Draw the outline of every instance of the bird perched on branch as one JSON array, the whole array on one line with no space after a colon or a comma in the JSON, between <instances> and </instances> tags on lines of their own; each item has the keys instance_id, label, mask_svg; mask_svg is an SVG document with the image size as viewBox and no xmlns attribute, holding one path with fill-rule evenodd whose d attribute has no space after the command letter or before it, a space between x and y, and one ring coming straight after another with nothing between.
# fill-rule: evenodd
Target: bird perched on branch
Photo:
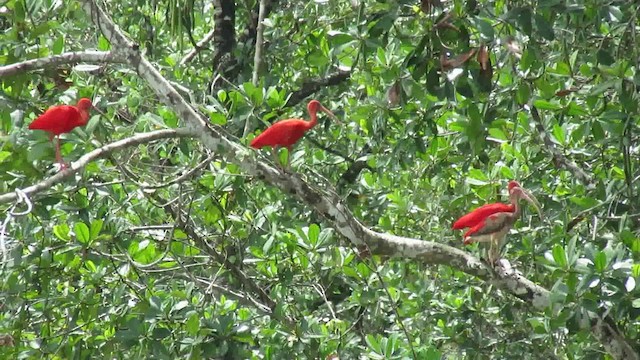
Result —
<instances>
[{"instance_id":1,"label":"bird perched on branch","mask_svg":"<svg viewBox=\"0 0 640 360\"><path fill-rule=\"evenodd\" d=\"M289 167L292 147L306 132L314 127L317 123L317 113L319 110L325 112L329 117L338 122L340 122L331 111L326 108L317 100L311 100L307 106L310 117L310 122L303 119L287 119L279 121L269 127L263 132L251 141L250 146L254 148L259 149L265 146L271 146L273 155L277 163L279 164L277 153L277 148L282 147L286 147L289 152L287 160L287 167Z\"/></svg>"},{"instance_id":2,"label":"bird perched on branch","mask_svg":"<svg viewBox=\"0 0 640 360\"><path fill-rule=\"evenodd\" d=\"M492 265L498 258L506 235L520 216L520 210L519 201L524 199L532 205L542 217L539 201L528 191L520 186L518 182L514 181L510 181L508 185L510 204L500 203L492 203L484 205L459 218L454 223L452 229L459 229L470 228L464 235L464 244L467 245L476 242L489 242L488 259Z\"/></svg>"},{"instance_id":3,"label":"bird perched on branch","mask_svg":"<svg viewBox=\"0 0 640 360\"><path fill-rule=\"evenodd\" d=\"M61 166L61 170L67 167L62 158L60 150L60 135L64 133L68 133L76 127L85 125L89 118L89 111L93 106L91 100L87 98L81 98L75 106L69 105L60 105L51 107L47 110L29 125L29 129L34 130L43 130L49 133L50 141L53 143L54 136L58 139L55 145L56 159Z\"/></svg>"}]
</instances>

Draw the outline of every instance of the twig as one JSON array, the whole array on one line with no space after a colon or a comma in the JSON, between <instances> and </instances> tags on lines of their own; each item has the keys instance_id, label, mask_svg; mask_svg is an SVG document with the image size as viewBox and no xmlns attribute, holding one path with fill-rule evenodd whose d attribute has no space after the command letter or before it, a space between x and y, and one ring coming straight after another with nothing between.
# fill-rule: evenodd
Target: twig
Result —
<instances>
[{"instance_id":1,"label":"twig","mask_svg":"<svg viewBox=\"0 0 640 360\"><path fill-rule=\"evenodd\" d=\"M541 118L536 107L530 104L530 109L536 128L541 139L545 145L547 150L551 153L555 163L559 166L564 168L571 173L580 181L586 184L590 189L596 186L591 176L574 162L565 157L560 150L558 150L556 146L546 131Z\"/></svg>"},{"instance_id":2,"label":"twig","mask_svg":"<svg viewBox=\"0 0 640 360\"><path fill-rule=\"evenodd\" d=\"M157 189L170 186L174 184L179 183L192 176L199 171L205 167L208 166L211 161L215 158L215 154L210 156L197 165L193 168L176 178L167 182L159 184L150 185L144 184L140 184L141 187L147 189Z\"/></svg>"},{"instance_id":3,"label":"twig","mask_svg":"<svg viewBox=\"0 0 640 360\"><path fill-rule=\"evenodd\" d=\"M320 88L328 86L335 86L349 79L352 71L339 70L339 71L325 78L318 78L305 81L299 90L292 92L285 106L286 107L295 106L308 96L317 92Z\"/></svg>"},{"instance_id":4,"label":"twig","mask_svg":"<svg viewBox=\"0 0 640 360\"><path fill-rule=\"evenodd\" d=\"M326 296L326 292L324 290L320 285L313 283L312 286L315 291L322 297L330 312L333 318L337 320L337 317L330 302L329 301Z\"/></svg>"},{"instance_id":5,"label":"twig","mask_svg":"<svg viewBox=\"0 0 640 360\"><path fill-rule=\"evenodd\" d=\"M166 225L153 225L141 226L131 227L127 230L132 232L156 230L169 230L174 228L174 225L164 224Z\"/></svg>"},{"instance_id":6,"label":"twig","mask_svg":"<svg viewBox=\"0 0 640 360\"><path fill-rule=\"evenodd\" d=\"M397 322L399 326L405 335L407 339L408 344L411 350L414 360L419 359L417 355L416 351L413 345L413 339L406 328L398 311L398 306L396 302L393 298L388 288L384 279L378 270L377 265L374 258L370 258L372 265L371 265L366 261L362 261L371 271L375 273L388 297ZM365 251L371 254L371 251L366 243L364 245Z\"/></svg>"},{"instance_id":7,"label":"twig","mask_svg":"<svg viewBox=\"0 0 640 360\"><path fill-rule=\"evenodd\" d=\"M319 142L312 137L307 135L306 140L307 140L313 144L314 146L339 157L350 163L352 163L356 161L347 155L340 152L324 145Z\"/></svg>"},{"instance_id":8,"label":"twig","mask_svg":"<svg viewBox=\"0 0 640 360\"><path fill-rule=\"evenodd\" d=\"M197 43L197 46L191 50L183 57L179 63L180 67L185 65L193 59L204 46L214 38L215 32L216 30L214 26L214 29L207 33L203 39Z\"/></svg>"}]
</instances>

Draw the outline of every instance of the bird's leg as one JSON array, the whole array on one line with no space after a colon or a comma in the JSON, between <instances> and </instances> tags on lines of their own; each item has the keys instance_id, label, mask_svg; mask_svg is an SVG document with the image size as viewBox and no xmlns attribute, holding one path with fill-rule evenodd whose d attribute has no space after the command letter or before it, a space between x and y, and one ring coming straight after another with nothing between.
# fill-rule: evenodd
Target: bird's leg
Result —
<instances>
[{"instance_id":1,"label":"bird's leg","mask_svg":"<svg viewBox=\"0 0 640 360\"><path fill-rule=\"evenodd\" d=\"M287 162L286 169L290 170L291 168L291 163L292 147L290 146L288 147L287 148Z\"/></svg>"},{"instance_id":2,"label":"bird's leg","mask_svg":"<svg viewBox=\"0 0 640 360\"><path fill-rule=\"evenodd\" d=\"M495 250L495 234L492 234L490 238L490 246L488 252L488 259L491 265L493 265L497 259L498 255L497 257Z\"/></svg>"},{"instance_id":3,"label":"bird's leg","mask_svg":"<svg viewBox=\"0 0 640 360\"><path fill-rule=\"evenodd\" d=\"M277 146L273 146L271 149L276 165L278 168L282 168L282 166L279 159Z\"/></svg>"},{"instance_id":4,"label":"bird's leg","mask_svg":"<svg viewBox=\"0 0 640 360\"><path fill-rule=\"evenodd\" d=\"M57 140L57 142L55 146L56 154L56 159L57 161L60 165L60 170L65 170L63 169L67 168L67 164L65 164L61 155L60 144L60 140L59 136L60 135L56 136ZM53 142L53 138L51 141Z\"/></svg>"}]
</instances>

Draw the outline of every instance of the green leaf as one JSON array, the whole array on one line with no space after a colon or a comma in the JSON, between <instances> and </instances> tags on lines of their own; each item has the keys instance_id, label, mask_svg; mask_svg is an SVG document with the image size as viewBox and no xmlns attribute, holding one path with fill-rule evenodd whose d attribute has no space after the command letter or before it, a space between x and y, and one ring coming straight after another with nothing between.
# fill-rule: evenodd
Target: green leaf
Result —
<instances>
[{"instance_id":1,"label":"green leaf","mask_svg":"<svg viewBox=\"0 0 640 360\"><path fill-rule=\"evenodd\" d=\"M444 357L442 357L442 353L435 347L430 347L426 350L426 354L424 355L424 359L427 360L440 360Z\"/></svg>"},{"instance_id":2,"label":"green leaf","mask_svg":"<svg viewBox=\"0 0 640 360\"><path fill-rule=\"evenodd\" d=\"M532 34L532 20L531 16L532 14L530 9L525 7L526 8L521 8L517 17L518 24L519 24L521 28L523 33L529 36L533 35Z\"/></svg>"},{"instance_id":3,"label":"green leaf","mask_svg":"<svg viewBox=\"0 0 640 360\"><path fill-rule=\"evenodd\" d=\"M64 35L59 35L61 36L58 36L52 46L52 53L55 55L61 54L63 52L64 48L64 42L65 40Z\"/></svg>"},{"instance_id":4,"label":"green leaf","mask_svg":"<svg viewBox=\"0 0 640 360\"><path fill-rule=\"evenodd\" d=\"M262 250L264 254L268 253L273 244L273 243L275 240L275 236L273 235L271 235L263 245Z\"/></svg>"},{"instance_id":5,"label":"green leaf","mask_svg":"<svg viewBox=\"0 0 640 360\"><path fill-rule=\"evenodd\" d=\"M607 264L607 257L605 252L603 251L599 251L596 256L594 260L595 269L599 272L603 272L606 268Z\"/></svg>"},{"instance_id":6,"label":"green leaf","mask_svg":"<svg viewBox=\"0 0 640 360\"><path fill-rule=\"evenodd\" d=\"M98 44L97 46L98 50L102 51L106 51L110 50L111 46L109 40L107 39L102 35L100 35L98 39Z\"/></svg>"},{"instance_id":7,"label":"green leaf","mask_svg":"<svg viewBox=\"0 0 640 360\"><path fill-rule=\"evenodd\" d=\"M194 312L189 316L187 321L186 322L185 327L189 335L193 337L198 334L199 331L201 326L200 325L200 318L198 314Z\"/></svg>"},{"instance_id":8,"label":"green leaf","mask_svg":"<svg viewBox=\"0 0 640 360\"><path fill-rule=\"evenodd\" d=\"M607 8L611 19L616 22L621 22L626 21L622 11L621 11L619 7L615 6L608 6Z\"/></svg>"},{"instance_id":9,"label":"green leaf","mask_svg":"<svg viewBox=\"0 0 640 360\"><path fill-rule=\"evenodd\" d=\"M103 220L101 219L96 219L91 222L90 231L90 240L94 240L99 236L102 229L103 224Z\"/></svg>"},{"instance_id":10,"label":"green leaf","mask_svg":"<svg viewBox=\"0 0 640 360\"><path fill-rule=\"evenodd\" d=\"M471 169L468 174L468 176L466 180L467 183L471 185L482 186L486 185L489 183L489 179L486 173L478 169Z\"/></svg>"},{"instance_id":11,"label":"green leaf","mask_svg":"<svg viewBox=\"0 0 640 360\"><path fill-rule=\"evenodd\" d=\"M120 266L119 266L117 271L120 276L122 277L126 277L129 275L131 268L130 269L130 264L126 263Z\"/></svg>"},{"instance_id":12,"label":"green leaf","mask_svg":"<svg viewBox=\"0 0 640 360\"><path fill-rule=\"evenodd\" d=\"M614 64L615 63L615 59L613 55L611 53L604 49L601 48L597 51L596 56L599 63L606 66L610 66Z\"/></svg>"},{"instance_id":13,"label":"green leaf","mask_svg":"<svg viewBox=\"0 0 640 360\"><path fill-rule=\"evenodd\" d=\"M81 222L79 222L74 225L74 232L78 241L84 244L86 244L91 240L89 228L88 229L87 225Z\"/></svg>"},{"instance_id":14,"label":"green leaf","mask_svg":"<svg viewBox=\"0 0 640 360\"><path fill-rule=\"evenodd\" d=\"M481 34L481 39L485 42L492 42L495 36L495 32L491 24L488 20L481 18L477 17L472 20L472 22Z\"/></svg>"},{"instance_id":15,"label":"green leaf","mask_svg":"<svg viewBox=\"0 0 640 360\"><path fill-rule=\"evenodd\" d=\"M523 105L528 103L531 96L531 92L529 88L528 84L523 82L518 87L516 94L516 101L521 105Z\"/></svg>"},{"instance_id":16,"label":"green leaf","mask_svg":"<svg viewBox=\"0 0 640 360\"><path fill-rule=\"evenodd\" d=\"M553 30L553 24L550 24L544 17L539 14L535 14L534 16L537 32L540 35L545 39L549 41L554 41L555 37Z\"/></svg>"},{"instance_id":17,"label":"green leaf","mask_svg":"<svg viewBox=\"0 0 640 360\"><path fill-rule=\"evenodd\" d=\"M365 338L365 340L369 347L374 351L379 354L382 354L381 348L376 336L374 335L368 334Z\"/></svg>"},{"instance_id":18,"label":"green leaf","mask_svg":"<svg viewBox=\"0 0 640 360\"><path fill-rule=\"evenodd\" d=\"M539 109L548 110L558 110L563 109L561 105L555 102L550 102L542 99L538 99L533 102L534 106L535 106Z\"/></svg>"},{"instance_id":19,"label":"green leaf","mask_svg":"<svg viewBox=\"0 0 640 360\"><path fill-rule=\"evenodd\" d=\"M318 242L320 232L320 229L318 225L314 223L310 225L308 231L308 236L307 234L310 243L316 245Z\"/></svg>"},{"instance_id":20,"label":"green leaf","mask_svg":"<svg viewBox=\"0 0 640 360\"><path fill-rule=\"evenodd\" d=\"M30 34L33 38L35 38L47 33L51 30L49 22L43 22L39 24L34 28L33 28Z\"/></svg>"},{"instance_id":21,"label":"green leaf","mask_svg":"<svg viewBox=\"0 0 640 360\"><path fill-rule=\"evenodd\" d=\"M55 225L53 228L53 232L55 236L59 239L64 241L68 241L70 240L70 236L69 235L70 230L67 224L61 224L59 225Z\"/></svg>"},{"instance_id":22,"label":"green leaf","mask_svg":"<svg viewBox=\"0 0 640 360\"><path fill-rule=\"evenodd\" d=\"M258 106L262 104L263 100L263 88L254 86L251 82L246 82L243 84L243 88L248 97L250 98L254 105Z\"/></svg>"},{"instance_id":23,"label":"green leaf","mask_svg":"<svg viewBox=\"0 0 640 360\"><path fill-rule=\"evenodd\" d=\"M565 250L561 245L557 244L553 246L552 252L554 261L558 266L562 268L566 268L567 266L567 260Z\"/></svg>"},{"instance_id":24,"label":"green leaf","mask_svg":"<svg viewBox=\"0 0 640 360\"><path fill-rule=\"evenodd\" d=\"M186 300L181 300L173 306L171 310L172 312L176 312L181 310L189 306L189 302Z\"/></svg>"},{"instance_id":25,"label":"green leaf","mask_svg":"<svg viewBox=\"0 0 640 360\"><path fill-rule=\"evenodd\" d=\"M557 124L554 124L553 129L553 134L555 138L560 144L565 145L566 143L566 135L563 128Z\"/></svg>"}]
</instances>

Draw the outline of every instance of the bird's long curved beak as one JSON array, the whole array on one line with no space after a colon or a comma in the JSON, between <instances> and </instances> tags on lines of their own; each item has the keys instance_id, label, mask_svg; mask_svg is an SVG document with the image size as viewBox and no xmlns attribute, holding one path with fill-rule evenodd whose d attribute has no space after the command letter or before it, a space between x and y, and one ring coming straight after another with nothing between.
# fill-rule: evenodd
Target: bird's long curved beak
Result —
<instances>
[{"instance_id":1,"label":"bird's long curved beak","mask_svg":"<svg viewBox=\"0 0 640 360\"><path fill-rule=\"evenodd\" d=\"M519 188L522 190L521 193L521 198L525 200L534 207L541 218L545 218L541 210L541 205L534 195L527 190L523 188Z\"/></svg>"},{"instance_id":2,"label":"bird's long curved beak","mask_svg":"<svg viewBox=\"0 0 640 360\"><path fill-rule=\"evenodd\" d=\"M320 108L323 112L327 114L331 119L335 121L339 124L342 124L342 122L329 110L323 106L321 104Z\"/></svg>"}]
</instances>

